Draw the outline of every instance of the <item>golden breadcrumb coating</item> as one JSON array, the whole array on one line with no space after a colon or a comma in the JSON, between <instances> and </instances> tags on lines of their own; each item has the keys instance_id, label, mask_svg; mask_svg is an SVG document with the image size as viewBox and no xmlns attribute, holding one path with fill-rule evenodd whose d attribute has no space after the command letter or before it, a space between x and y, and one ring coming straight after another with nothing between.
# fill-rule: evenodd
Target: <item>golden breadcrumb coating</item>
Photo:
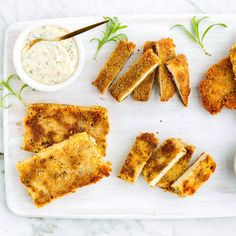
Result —
<instances>
[{"instance_id":1,"label":"golden breadcrumb coating","mask_svg":"<svg viewBox=\"0 0 236 236\"><path fill-rule=\"evenodd\" d=\"M190 94L190 79L188 65L187 59L185 55L184 54L180 54L175 57L175 58L168 61L167 62L166 64L168 69L172 75L172 77L178 90L179 94L184 105L185 106L187 107L188 105L188 98Z\"/></svg>"},{"instance_id":2,"label":"golden breadcrumb coating","mask_svg":"<svg viewBox=\"0 0 236 236\"><path fill-rule=\"evenodd\" d=\"M41 207L62 196L76 191L76 189L90 184L96 183L104 177L108 177L110 175L111 167L111 162L105 162L93 138L84 132L76 134L61 142L53 145L43 150L27 160L19 162L17 165L17 169L20 177L20 181L24 184L34 203L37 207Z\"/></svg>"},{"instance_id":3,"label":"golden breadcrumb coating","mask_svg":"<svg viewBox=\"0 0 236 236\"><path fill-rule=\"evenodd\" d=\"M233 45L230 51L230 59L232 66L235 78L234 76L234 80L236 77L236 43L234 44Z\"/></svg>"},{"instance_id":4,"label":"golden breadcrumb coating","mask_svg":"<svg viewBox=\"0 0 236 236\"><path fill-rule=\"evenodd\" d=\"M91 83L98 88L99 92L103 94L109 87L113 81L125 64L126 62L133 52L136 46L133 42L128 42L124 40L120 40L117 45L116 47L109 57L99 73L95 81Z\"/></svg>"},{"instance_id":5,"label":"golden breadcrumb coating","mask_svg":"<svg viewBox=\"0 0 236 236\"><path fill-rule=\"evenodd\" d=\"M236 105L236 101L235 97L236 91L236 81L235 81L231 63L229 57L220 60L216 65L211 66L205 74L205 79L202 80L199 88L203 106L208 112L214 115L220 112L224 105L225 106L230 109L235 109Z\"/></svg>"},{"instance_id":6,"label":"golden breadcrumb coating","mask_svg":"<svg viewBox=\"0 0 236 236\"><path fill-rule=\"evenodd\" d=\"M109 89L112 96L119 102L126 98L146 77L149 73L150 73L157 67L159 63L159 59L157 55L151 50L153 49L149 49L139 57L139 59L130 67L128 71L115 82L113 84Z\"/></svg>"},{"instance_id":7,"label":"golden breadcrumb coating","mask_svg":"<svg viewBox=\"0 0 236 236\"><path fill-rule=\"evenodd\" d=\"M175 182L172 185L172 187L173 191L181 197L191 196L192 195L200 188L202 184L208 180L209 178L214 172L216 168L216 164L212 157L208 154L206 153L202 153L195 163Z\"/></svg>"},{"instance_id":8,"label":"golden breadcrumb coating","mask_svg":"<svg viewBox=\"0 0 236 236\"><path fill-rule=\"evenodd\" d=\"M158 142L158 140L155 135L154 133L141 133L136 139L126 159L124 164L121 169L120 173L118 177L124 180L129 182L134 183L136 182L143 169L143 168L147 161L150 157L157 146Z\"/></svg>"},{"instance_id":9,"label":"golden breadcrumb coating","mask_svg":"<svg viewBox=\"0 0 236 236\"><path fill-rule=\"evenodd\" d=\"M155 76L155 74L156 70L154 70L137 86L134 91L133 96L136 101L148 101L151 95L152 91L153 84ZM154 53L155 51L155 42L153 41L146 41L144 45L143 53L149 49L152 49Z\"/></svg>"},{"instance_id":10,"label":"golden breadcrumb coating","mask_svg":"<svg viewBox=\"0 0 236 236\"><path fill-rule=\"evenodd\" d=\"M86 132L91 135L95 139L97 144L100 149L103 156L105 156L107 144L106 137L109 131L109 123L108 112L106 108L97 106L92 107L88 107L69 105L56 104L36 103L28 106L27 111L27 115L23 120L25 129L24 134L24 143L23 148L28 151L37 152L55 143L61 142L66 139L70 136L76 133L82 132Z\"/></svg>"}]
</instances>

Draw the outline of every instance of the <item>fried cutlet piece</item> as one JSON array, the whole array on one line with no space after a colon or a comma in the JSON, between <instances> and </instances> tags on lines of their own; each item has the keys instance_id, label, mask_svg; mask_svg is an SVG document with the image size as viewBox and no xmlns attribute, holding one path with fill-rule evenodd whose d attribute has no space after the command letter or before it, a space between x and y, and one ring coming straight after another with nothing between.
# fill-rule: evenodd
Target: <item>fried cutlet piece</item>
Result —
<instances>
[{"instance_id":1,"label":"fried cutlet piece","mask_svg":"<svg viewBox=\"0 0 236 236\"><path fill-rule=\"evenodd\" d=\"M209 68L205 75L205 79L201 81L199 89L200 90L200 94L204 108L210 113L214 115L221 111L224 105L228 108L233 109L236 107L236 80L234 79L234 75L231 63L229 57L228 57L221 60L216 64Z\"/></svg>"},{"instance_id":2,"label":"fried cutlet piece","mask_svg":"<svg viewBox=\"0 0 236 236\"><path fill-rule=\"evenodd\" d=\"M143 168L147 161L150 157L157 146L158 142L158 140L155 135L156 134L150 133L141 133L136 139L134 144L127 157L124 164L121 169L120 173L118 177L124 180L129 182L134 183L136 182L143 169Z\"/></svg>"},{"instance_id":3,"label":"fried cutlet piece","mask_svg":"<svg viewBox=\"0 0 236 236\"><path fill-rule=\"evenodd\" d=\"M169 71L172 75L172 77L178 90L179 94L184 105L185 106L187 107L188 105L188 98L190 94L190 79L187 59L185 55L184 54L180 54L175 57L175 58L168 61L167 62L166 64Z\"/></svg>"},{"instance_id":4,"label":"fried cutlet piece","mask_svg":"<svg viewBox=\"0 0 236 236\"><path fill-rule=\"evenodd\" d=\"M170 138L169 138L161 144L161 145L153 154L147 162L143 170L143 176L145 180L150 186L154 187L169 170L178 162L180 158L186 154L186 151L183 145L178 139Z\"/></svg>"},{"instance_id":5,"label":"fried cutlet piece","mask_svg":"<svg viewBox=\"0 0 236 236\"><path fill-rule=\"evenodd\" d=\"M149 74L137 87L134 91L133 96L136 101L148 101L151 95L153 84L155 76L155 70ZM152 49L155 53L155 42L153 41L146 41L144 45L143 53L149 49Z\"/></svg>"},{"instance_id":6,"label":"fried cutlet piece","mask_svg":"<svg viewBox=\"0 0 236 236\"><path fill-rule=\"evenodd\" d=\"M234 80L236 77L236 43L234 44L233 45L230 51L230 59L232 66L233 71L234 73L234 77L235 75Z\"/></svg>"},{"instance_id":7,"label":"fried cutlet piece","mask_svg":"<svg viewBox=\"0 0 236 236\"><path fill-rule=\"evenodd\" d=\"M120 40L117 45L116 47L109 57L99 73L95 81L92 82L93 85L98 88L99 92L103 94L106 91L113 81L125 64L126 62L133 52L136 46L133 42L128 42L124 40Z\"/></svg>"},{"instance_id":8,"label":"fried cutlet piece","mask_svg":"<svg viewBox=\"0 0 236 236\"><path fill-rule=\"evenodd\" d=\"M173 191L171 187L171 186L187 169L191 158L195 150L195 146L184 143L181 141L186 151L186 154L182 157L179 160L161 179L157 184L158 187L160 187L166 191L170 191L171 192Z\"/></svg>"},{"instance_id":9,"label":"fried cutlet piece","mask_svg":"<svg viewBox=\"0 0 236 236\"><path fill-rule=\"evenodd\" d=\"M28 151L37 152L55 143L61 142L66 139L73 134L85 131L95 139L97 144L100 149L103 156L105 156L107 144L106 137L109 131L109 125L108 112L106 108L97 106L91 107L56 104L36 103L28 106L27 111L27 115L23 120L25 129L24 134L24 143L23 148Z\"/></svg>"},{"instance_id":10,"label":"fried cutlet piece","mask_svg":"<svg viewBox=\"0 0 236 236\"><path fill-rule=\"evenodd\" d=\"M157 55L151 50L153 49L149 49L139 57L139 58L129 69L126 73L115 82L114 83L110 88L111 95L119 102L126 98L147 76L150 73L157 67L159 63L159 59Z\"/></svg>"},{"instance_id":11,"label":"fried cutlet piece","mask_svg":"<svg viewBox=\"0 0 236 236\"><path fill-rule=\"evenodd\" d=\"M176 54L175 51L175 45L172 38L164 38L156 42L156 48L157 54L160 58L161 59L161 63L159 67L158 66L158 71L157 76L159 88L160 98L161 101L167 101L174 95L175 91L175 85L171 75L167 68L165 63L170 60L174 58Z\"/></svg>"},{"instance_id":12,"label":"fried cutlet piece","mask_svg":"<svg viewBox=\"0 0 236 236\"><path fill-rule=\"evenodd\" d=\"M207 181L216 168L216 164L215 162L210 155L206 153L202 153L195 163L175 182L172 185L173 191L181 197L184 197L192 195L198 190L203 183Z\"/></svg>"},{"instance_id":13,"label":"fried cutlet piece","mask_svg":"<svg viewBox=\"0 0 236 236\"><path fill-rule=\"evenodd\" d=\"M96 144L94 139L85 132L81 133L78 133L59 143L53 145L43 150L27 160L19 162L17 165L17 169L20 177L20 181L24 184L34 203L37 207L41 207L66 194L77 191L75 189L91 184L96 183L104 177L108 177L110 175L111 167L111 162L105 162Z\"/></svg>"}]
</instances>

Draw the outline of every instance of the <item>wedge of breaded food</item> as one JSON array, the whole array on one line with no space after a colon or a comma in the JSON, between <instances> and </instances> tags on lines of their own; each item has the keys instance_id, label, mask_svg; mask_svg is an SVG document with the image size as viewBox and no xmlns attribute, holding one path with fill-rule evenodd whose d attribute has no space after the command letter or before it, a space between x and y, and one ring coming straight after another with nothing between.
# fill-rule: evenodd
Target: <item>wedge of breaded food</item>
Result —
<instances>
[{"instance_id":1,"label":"wedge of breaded food","mask_svg":"<svg viewBox=\"0 0 236 236\"><path fill-rule=\"evenodd\" d=\"M62 196L69 193L74 192L79 188L91 184L96 183L104 177L108 177L110 175L111 167L111 163L105 161L96 145L95 140L85 132L76 134L61 142L53 145L36 154L32 157L18 163L17 168L20 177L20 181L24 184L34 203L37 207L41 207Z\"/></svg>"},{"instance_id":2,"label":"wedge of breaded food","mask_svg":"<svg viewBox=\"0 0 236 236\"><path fill-rule=\"evenodd\" d=\"M98 106L88 107L82 106L66 105L58 104L36 103L28 106L27 111L27 116L23 119L24 125L24 141L23 148L28 151L37 152L55 143L61 142L66 139L70 136L76 133L82 132L86 132L91 135L95 139L99 149L100 149L103 156L105 156L107 144L106 137L109 131L109 123L108 112L106 108Z\"/></svg>"},{"instance_id":3,"label":"wedge of breaded food","mask_svg":"<svg viewBox=\"0 0 236 236\"><path fill-rule=\"evenodd\" d=\"M136 139L134 144L127 157L124 164L121 169L120 173L118 177L124 180L129 182L134 183L136 182L143 169L143 168L147 161L150 157L157 146L158 142L158 140L155 135L154 133L141 133Z\"/></svg>"},{"instance_id":4,"label":"wedge of breaded food","mask_svg":"<svg viewBox=\"0 0 236 236\"><path fill-rule=\"evenodd\" d=\"M192 195L199 189L204 182L206 182L216 169L216 164L212 157L208 154L206 153L202 153L198 159L196 161L181 177L177 179L177 181L172 184L173 191L181 197L184 197Z\"/></svg>"},{"instance_id":5,"label":"wedge of breaded food","mask_svg":"<svg viewBox=\"0 0 236 236\"><path fill-rule=\"evenodd\" d=\"M152 49L149 49L139 57L139 59L131 66L127 72L116 81L113 84L109 89L112 96L119 102L126 98L147 76L150 73L157 67L159 63L159 59L157 55L154 53Z\"/></svg>"},{"instance_id":6,"label":"wedge of breaded food","mask_svg":"<svg viewBox=\"0 0 236 236\"><path fill-rule=\"evenodd\" d=\"M184 106L188 107L188 98L190 94L190 80L188 64L186 56L183 54L179 54L174 58L168 61L167 62L166 64L168 69L171 74L176 86Z\"/></svg>"},{"instance_id":7,"label":"wedge of breaded food","mask_svg":"<svg viewBox=\"0 0 236 236\"><path fill-rule=\"evenodd\" d=\"M175 91L175 85L173 80L171 74L167 68L165 63L170 60L174 58L176 54L175 51L175 45L172 38L164 38L156 42L156 50L157 54L161 60L161 64L158 68L157 74L157 78L159 87L160 99L162 101L168 101L174 95Z\"/></svg>"},{"instance_id":8,"label":"wedge of breaded food","mask_svg":"<svg viewBox=\"0 0 236 236\"><path fill-rule=\"evenodd\" d=\"M134 91L133 96L136 101L148 101L151 95L152 91L153 84L155 76L155 72L157 72L154 70L148 75L147 76L137 87ZM143 53L149 49L152 49L154 53L155 51L155 42L153 41L146 41L144 45Z\"/></svg>"},{"instance_id":9,"label":"wedge of breaded food","mask_svg":"<svg viewBox=\"0 0 236 236\"><path fill-rule=\"evenodd\" d=\"M184 156L186 153L186 151L183 145L178 139L170 138L169 138L161 144L161 145L153 154L147 162L143 170L143 176L145 180L150 186L154 187L169 170L178 162L180 158Z\"/></svg>"},{"instance_id":10,"label":"wedge of breaded food","mask_svg":"<svg viewBox=\"0 0 236 236\"><path fill-rule=\"evenodd\" d=\"M165 174L157 184L158 187L160 187L166 191L170 191L171 192L173 191L171 186L187 169L189 165L190 160L195 150L195 146L184 143L181 139L181 141L186 151L186 154L180 158L178 162Z\"/></svg>"},{"instance_id":11,"label":"wedge of breaded food","mask_svg":"<svg viewBox=\"0 0 236 236\"><path fill-rule=\"evenodd\" d=\"M117 45L116 47L109 57L99 73L95 81L91 83L98 88L99 92L103 94L109 87L113 81L125 64L128 59L131 55L135 49L136 45L132 42L128 42L124 40L120 40Z\"/></svg>"},{"instance_id":12,"label":"wedge of breaded food","mask_svg":"<svg viewBox=\"0 0 236 236\"><path fill-rule=\"evenodd\" d=\"M224 106L230 109L236 109L236 80L234 79L234 75L231 63L229 57L226 57L218 62L218 63L209 68L205 75L205 79L202 80L199 87L202 103L204 107L209 113L214 115L220 112Z\"/></svg>"},{"instance_id":13,"label":"wedge of breaded food","mask_svg":"<svg viewBox=\"0 0 236 236\"><path fill-rule=\"evenodd\" d=\"M236 43L232 45L234 46L231 47L230 53L229 57L230 55L230 59L232 66L233 71L234 73L234 77L235 75L234 79L236 79Z\"/></svg>"}]
</instances>

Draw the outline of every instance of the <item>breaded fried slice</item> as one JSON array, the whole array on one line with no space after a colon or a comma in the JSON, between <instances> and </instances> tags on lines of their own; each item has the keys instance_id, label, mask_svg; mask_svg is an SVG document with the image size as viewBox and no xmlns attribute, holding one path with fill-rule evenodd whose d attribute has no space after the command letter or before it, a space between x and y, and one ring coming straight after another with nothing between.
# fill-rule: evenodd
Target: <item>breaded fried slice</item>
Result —
<instances>
[{"instance_id":1,"label":"breaded fried slice","mask_svg":"<svg viewBox=\"0 0 236 236\"><path fill-rule=\"evenodd\" d=\"M185 106L187 107L188 105L188 98L190 94L190 81L188 65L187 59L185 55L184 54L180 54L175 57L175 58L168 61L167 62L166 64L168 69L172 75L172 77L178 90L179 94L184 105Z\"/></svg>"},{"instance_id":2,"label":"breaded fried slice","mask_svg":"<svg viewBox=\"0 0 236 236\"><path fill-rule=\"evenodd\" d=\"M166 191L170 191L171 192L173 191L171 187L171 186L187 169L191 158L195 150L195 146L184 143L181 141L186 151L186 154L182 157L179 160L161 179L157 184L158 187L160 187Z\"/></svg>"},{"instance_id":3,"label":"breaded fried slice","mask_svg":"<svg viewBox=\"0 0 236 236\"><path fill-rule=\"evenodd\" d=\"M181 197L184 197L192 195L198 190L203 183L207 181L216 168L216 164L215 162L210 155L206 153L202 153L195 163L175 182L172 185L173 191Z\"/></svg>"},{"instance_id":4,"label":"breaded fried slice","mask_svg":"<svg viewBox=\"0 0 236 236\"><path fill-rule=\"evenodd\" d=\"M153 49L149 49L139 57L139 58L129 69L126 73L115 82L113 84L109 89L112 96L119 102L126 98L147 76L150 73L157 67L159 63L159 59L157 55L151 50Z\"/></svg>"},{"instance_id":5,"label":"breaded fried slice","mask_svg":"<svg viewBox=\"0 0 236 236\"><path fill-rule=\"evenodd\" d=\"M70 136L76 133L82 132L86 132L94 138L103 156L105 156L107 143L106 141L106 137L109 131L109 123L108 112L106 108L97 106L91 107L58 104L36 103L28 106L27 111L27 116L23 119L24 125L24 143L23 148L28 151L37 152L55 143L61 142L66 139Z\"/></svg>"},{"instance_id":6,"label":"breaded fried slice","mask_svg":"<svg viewBox=\"0 0 236 236\"><path fill-rule=\"evenodd\" d=\"M143 168L147 161L150 157L155 149L158 143L158 139L156 137L154 133L141 133L136 139L134 144L127 157L124 164L121 169L120 173L118 177L124 180L129 182L134 183L136 182L143 169Z\"/></svg>"},{"instance_id":7,"label":"breaded fried slice","mask_svg":"<svg viewBox=\"0 0 236 236\"><path fill-rule=\"evenodd\" d=\"M234 80L236 77L236 43L234 44L233 45L230 51L230 59L232 66L233 71L234 73L234 77L235 75Z\"/></svg>"},{"instance_id":8,"label":"breaded fried slice","mask_svg":"<svg viewBox=\"0 0 236 236\"><path fill-rule=\"evenodd\" d=\"M104 177L108 177L110 175L111 167L111 162L105 162L96 145L95 140L85 132L76 134L61 142L53 145L43 150L32 157L18 163L17 168L20 177L20 181L24 184L34 203L37 207L41 207L66 194L77 191L75 189L91 184L96 183Z\"/></svg>"},{"instance_id":9,"label":"breaded fried slice","mask_svg":"<svg viewBox=\"0 0 236 236\"><path fill-rule=\"evenodd\" d=\"M99 73L95 81L91 83L98 88L99 92L103 94L106 91L113 81L125 64L126 62L133 52L136 46L133 42L128 42L124 40L120 40L117 45L116 47L109 57Z\"/></svg>"},{"instance_id":10,"label":"breaded fried slice","mask_svg":"<svg viewBox=\"0 0 236 236\"><path fill-rule=\"evenodd\" d=\"M180 158L186 154L186 151L183 145L178 139L170 138L163 142L160 147L156 150L147 162L143 170L143 176L145 180L150 186L154 187L169 170L178 162Z\"/></svg>"},{"instance_id":11,"label":"breaded fried slice","mask_svg":"<svg viewBox=\"0 0 236 236\"><path fill-rule=\"evenodd\" d=\"M205 75L205 79L201 81L199 91L200 89L200 94L204 108L210 113L214 115L221 111L224 105L228 108L233 109L236 107L235 92L236 94L236 80L234 79L234 75L229 57L228 57L221 60L216 64L209 68Z\"/></svg>"},{"instance_id":12,"label":"breaded fried slice","mask_svg":"<svg viewBox=\"0 0 236 236\"><path fill-rule=\"evenodd\" d=\"M147 76L135 89L133 95L134 99L138 101L148 101L151 95L153 84L155 76L155 70L148 75ZM143 53L149 49L152 49L154 53L155 51L155 42L153 41L146 41L144 45Z\"/></svg>"},{"instance_id":13,"label":"breaded fried slice","mask_svg":"<svg viewBox=\"0 0 236 236\"><path fill-rule=\"evenodd\" d=\"M167 68L165 63L170 60L174 58L176 54L175 51L175 45L172 38L164 38L156 42L156 48L157 54L160 58L161 59L161 63L159 67L158 66L158 71L157 76L159 88L160 98L161 101L167 101L174 95L175 91L175 85L171 75Z\"/></svg>"}]
</instances>

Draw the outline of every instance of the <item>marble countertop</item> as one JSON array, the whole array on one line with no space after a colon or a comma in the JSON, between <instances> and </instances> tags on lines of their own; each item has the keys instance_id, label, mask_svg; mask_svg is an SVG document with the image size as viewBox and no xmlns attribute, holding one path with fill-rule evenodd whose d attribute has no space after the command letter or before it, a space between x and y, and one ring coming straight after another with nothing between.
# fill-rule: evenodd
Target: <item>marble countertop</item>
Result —
<instances>
[{"instance_id":1,"label":"marble countertop","mask_svg":"<svg viewBox=\"0 0 236 236\"><path fill-rule=\"evenodd\" d=\"M5 199L4 178L4 157L0 155L0 235L22 235L26 236L31 235L41 236L52 235L74 235L79 236L88 235L137 235L155 235L172 236L199 235L203 236L208 235L235 235L236 231L236 218L199 219L185 220L79 220L61 219L27 218L16 216L8 210ZM233 14L236 13L236 1L232 0L219 1L209 0L175 0L171 1L161 0L131 0L127 1L115 0L88 0L84 1L70 0L0 0L0 51L3 56L3 41L6 28L12 23L19 21L35 20L37 19L76 16L132 14L158 14L169 13L173 14L190 13L220 13L225 14L229 13ZM2 63L0 69L2 75Z\"/></svg>"}]
</instances>

